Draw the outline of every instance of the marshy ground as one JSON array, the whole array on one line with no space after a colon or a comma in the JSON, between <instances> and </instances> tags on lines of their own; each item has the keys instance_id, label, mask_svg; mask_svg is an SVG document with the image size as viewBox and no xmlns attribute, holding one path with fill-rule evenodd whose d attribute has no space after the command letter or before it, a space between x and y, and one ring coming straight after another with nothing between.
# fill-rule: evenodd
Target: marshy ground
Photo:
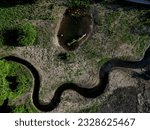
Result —
<instances>
[{"instance_id":1,"label":"marshy ground","mask_svg":"<svg viewBox=\"0 0 150 130\"><path fill-rule=\"evenodd\" d=\"M149 18L150 10L146 7L136 6L133 4L128 4L126 5L118 3L114 0L112 0L97 2L90 4L90 8L94 25L92 33L85 43L84 43L75 50L70 52L65 50L58 42L57 33L62 19L65 12L68 7L65 6L67 1L43 0L39 0L32 4L19 4L12 6L4 7L0 2L0 57L8 55L14 55L30 61L36 68L39 72L41 77L41 82L40 99L44 102L49 102L52 97L55 90L62 84L68 82L73 82L85 87L92 87L96 85L99 79L98 74L99 69L109 58L117 58L131 60L137 60L141 59L145 50L150 43L150 16ZM150 112L150 88L149 86L150 80L146 80L132 75L135 73L141 73L147 69L141 70L123 69L117 68L111 72L109 79L109 83L104 94L94 99L87 99L72 91L68 90L62 96L62 100L59 106L51 112ZM30 22L37 27L38 35L35 45L31 46L21 47L8 46L4 41L4 30L9 30L15 28L20 24L26 22ZM8 102L9 106L17 106L17 112L40 112L33 106L31 97L32 93L32 84L31 89L27 92L23 94L13 102ZM65 54L65 59L60 59L59 54Z\"/></svg>"}]
</instances>

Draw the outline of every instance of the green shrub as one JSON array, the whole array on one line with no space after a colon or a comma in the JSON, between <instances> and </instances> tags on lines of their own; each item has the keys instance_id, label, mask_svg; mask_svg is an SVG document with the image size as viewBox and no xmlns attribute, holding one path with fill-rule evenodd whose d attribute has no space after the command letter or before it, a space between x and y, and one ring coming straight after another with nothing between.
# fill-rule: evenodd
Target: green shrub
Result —
<instances>
[{"instance_id":1,"label":"green shrub","mask_svg":"<svg viewBox=\"0 0 150 130\"><path fill-rule=\"evenodd\" d=\"M26 23L22 25L18 28L19 34L19 40L18 38L19 42L19 45L25 46L29 45L33 45L37 37L37 31L35 27L30 23Z\"/></svg>"},{"instance_id":2,"label":"green shrub","mask_svg":"<svg viewBox=\"0 0 150 130\"><path fill-rule=\"evenodd\" d=\"M68 53L60 53L58 56L58 58L64 61L66 61L70 62L74 60L75 59L75 55L72 53L66 52Z\"/></svg>"}]
</instances>

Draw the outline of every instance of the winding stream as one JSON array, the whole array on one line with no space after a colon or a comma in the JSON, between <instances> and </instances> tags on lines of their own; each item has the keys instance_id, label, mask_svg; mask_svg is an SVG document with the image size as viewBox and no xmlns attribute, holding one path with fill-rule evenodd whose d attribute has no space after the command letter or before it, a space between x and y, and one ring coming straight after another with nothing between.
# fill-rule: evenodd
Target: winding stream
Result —
<instances>
[{"instance_id":1,"label":"winding stream","mask_svg":"<svg viewBox=\"0 0 150 130\"><path fill-rule=\"evenodd\" d=\"M99 82L97 85L92 88L83 88L74 83L67 83L63 84L57 88L55 92L53 97L50 102L46 104L41 102L40 102L39 98L40 82L40 78L39 74L37 70L32 64L25 60L14 56L8 56L1 58L9 61L11 61L19 63L27 67L31 72L34 78L34 87L32 97L33 103L35 106L37 108L42 111L47 112L52 110L56 108L59 104L61 100L61 96L64 91L69 89L72 90L73 90L85 97L90 98L95 98L103 93L108 83L108 80L109 74L113 68L117 67L132 68L134 69L143 68L149 65L150 65L150 46L146 51L143 58L139 61L127 61L116 59L112 59L107 62L100 68L99 75Z\"/></svg>"}]
</instances>

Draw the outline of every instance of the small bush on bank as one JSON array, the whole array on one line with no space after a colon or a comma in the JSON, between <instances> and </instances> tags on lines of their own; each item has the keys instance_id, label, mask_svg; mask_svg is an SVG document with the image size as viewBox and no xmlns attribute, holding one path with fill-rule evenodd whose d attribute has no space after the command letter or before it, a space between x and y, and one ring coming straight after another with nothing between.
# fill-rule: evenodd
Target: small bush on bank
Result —
<instances>
[{"instance_id":1,"label":"small bush on bank","mask_svg":"<svg viewBox=\"0 0 150 130\"><path fill-rule=\"evenodd\" d=\"M37 36L37 31L35 27L30 23L26 23L22 25L18 28L19 36L18 42L19 40L18 44L23 46L32 45L33 45L36 40Z\"/></svg>"}]
</instances>

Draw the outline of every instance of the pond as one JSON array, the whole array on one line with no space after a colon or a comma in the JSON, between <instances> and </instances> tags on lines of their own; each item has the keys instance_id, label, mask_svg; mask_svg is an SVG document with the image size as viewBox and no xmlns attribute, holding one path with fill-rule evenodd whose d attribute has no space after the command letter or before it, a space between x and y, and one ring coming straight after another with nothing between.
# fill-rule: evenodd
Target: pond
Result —
<instances>
[{"instance_id":1,"label":"pond","mask_svg":"<svg viewBox=\"0 0 150 130\"><path fill-rule=\"evenodd\" d=\"M60 26L59 30L57 34L59 44L65 49L69 51L72 51L76 49L80 44L85 42L87 40L91 33L92 32L93 24L91 15L85 11L84 11L80 9L67 9L64 15L60 24Z\"/></svg>"}]
</instances>

